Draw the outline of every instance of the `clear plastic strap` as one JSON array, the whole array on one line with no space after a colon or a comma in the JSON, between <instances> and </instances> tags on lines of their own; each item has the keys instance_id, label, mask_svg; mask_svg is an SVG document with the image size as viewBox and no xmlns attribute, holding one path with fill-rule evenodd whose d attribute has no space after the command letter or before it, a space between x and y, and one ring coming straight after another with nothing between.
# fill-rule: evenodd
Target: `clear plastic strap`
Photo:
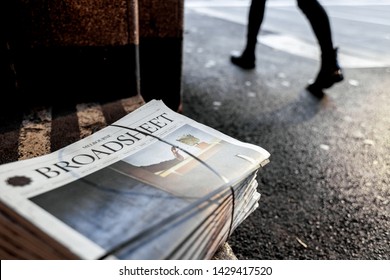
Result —
<instances>
[{"instance_id":1,"label":"clear plastic strap","mask_svg":"<svg viewBox=\"0 0 390 280\"><path fill-rule=\"evenodd\" d=\"M129 127L115 124L109 125L116 127L133 131L156 139L187 154L199 162L203 165L222 181L224 185L223 188L229 188L231 193L232 201L232 208L229 229L227 236L228 238L231 234L233 229L233 225L235 209L235 195L233 187L231 186L226 178L217 172L217 171L204 161L193 154L184 149L165 140L159 137L152 134ZM157 226L161 226L161 223L158 224L149 229L134 237L116 246L98 259L104 259L124 249L130 245L130 244L149 232L153 232ZM177 213L177 215L173 215L170 219L175 219L179 217L182 213Z\"/></svg>"}]
</instances>

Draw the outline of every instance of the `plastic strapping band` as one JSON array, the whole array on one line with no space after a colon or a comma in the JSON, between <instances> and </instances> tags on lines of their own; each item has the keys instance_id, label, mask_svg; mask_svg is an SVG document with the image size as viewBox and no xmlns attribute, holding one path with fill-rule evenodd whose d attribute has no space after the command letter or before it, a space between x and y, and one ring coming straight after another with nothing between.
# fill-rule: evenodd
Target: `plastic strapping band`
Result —
<instances>
[{"instance_id":1,"label":"plastic strapping band","mask_svg":"<svg viewBox=\"0 0 390 280\"><path fill-rule=\"evenodd\" d=\"M205 166L213 173L224 182L225 186L229 183L227 179L220 174L213 168L208 164L196 156L180 147L169 142L155 135L133 128L125 126L114 124L109 125L111 126L131 130L139 133L144 135L152 137L166 144L178 149L183 152L187 154L198 161ZM98 259L104 259L111 255L113 255L123 249L127 247L133 240L129 240L113 248L105 254ZM227 237L231 236L233 224L235 208L235 195L233 187L229 184L230 193L231 191L232 203L231 220Z\"/></svg>"}]
</instances>

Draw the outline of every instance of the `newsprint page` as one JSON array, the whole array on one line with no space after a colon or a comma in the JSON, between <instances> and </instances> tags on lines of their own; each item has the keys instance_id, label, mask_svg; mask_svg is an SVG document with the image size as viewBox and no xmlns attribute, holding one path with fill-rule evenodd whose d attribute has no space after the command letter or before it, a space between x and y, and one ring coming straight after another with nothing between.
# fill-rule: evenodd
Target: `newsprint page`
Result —
<instances>
[{"instance_id":1,"label":"newsprint page","mask_svg":"<svg viewBox=\"0 0 390 280\"><path fill-rule=\"evenodd\" d=\"M88 260L109 259L139 260L166 259L210 259L221 244L225 242L235 228L258 207L260 196L257 190L256 174L269 160L270 154L261 147L239 141L171 110L160 101L153 100L109 126L79 141L53 153L32 159L10 163L0 166L0 253L2 259L84 259Z\"/></svg>"}]
</instances>

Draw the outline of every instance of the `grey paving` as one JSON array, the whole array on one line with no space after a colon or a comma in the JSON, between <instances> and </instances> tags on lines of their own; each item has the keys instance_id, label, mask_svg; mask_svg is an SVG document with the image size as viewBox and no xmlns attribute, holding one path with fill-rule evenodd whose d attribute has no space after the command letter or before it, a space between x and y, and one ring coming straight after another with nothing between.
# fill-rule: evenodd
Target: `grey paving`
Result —
<instances>
[{"instance_id":1,"label":"grey paving","mask_svg":"<svg viewBox=\"0 0 390 280\"><path fill-rule=\"evenodd\" d=\"M185 17L183 72L183 112L188 116L241 140L259 145L271 152L271 161L258 176L259 190L262 194L259 207L232 235L228 242L239 259L390 259L390 105L389 99L390 68L345 68L345 81L327 90L324 99L317 99L304 90L308 80L314 78L318 70L318 61L292 54L261 44L257 51L257 68L252 71L241 70L230 63L229 57L231 50L240 50L243 45L245 25L187 10ZM274 32L269 29L263 33Z\"/></svg>"}]
</instances>

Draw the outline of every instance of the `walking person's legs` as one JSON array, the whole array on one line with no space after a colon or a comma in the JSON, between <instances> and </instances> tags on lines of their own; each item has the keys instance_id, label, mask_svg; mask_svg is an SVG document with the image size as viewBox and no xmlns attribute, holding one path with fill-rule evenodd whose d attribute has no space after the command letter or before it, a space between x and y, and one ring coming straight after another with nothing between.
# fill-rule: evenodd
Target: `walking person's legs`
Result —
<instances>
[{"instance_id":1,"label":"walking person's legs","mask_svg":"<svg viewBox=\"0 0 390 280\"><path fill-rule=\"evenodd\" d=\"M257 41L257 37L262 23L264 18L266 0L252 0L249 11L248 18L247 30L246 45L243 51L240 55L232 55L231 58L232 63L242 68L247 69L251 69L255 68L255 52Z\"/></svg>"},{"instance_id":2,"label":"walking person's legs","mask_svg":"<svg viewBox=\"0 0 390 280\"><path fill-rule=\"evenodd\" d=\"M339 82L343 80L343 74L337 59L337 49L335 49L333 45L331 28L329 18L325 10L317 0L297 0L298 6L308 19L319 44L321 52L321 67L314 83L308 86L309 90L314 93L322 92L322 89L331 87L335 83Z\"/></svg>"}]
</instances>

